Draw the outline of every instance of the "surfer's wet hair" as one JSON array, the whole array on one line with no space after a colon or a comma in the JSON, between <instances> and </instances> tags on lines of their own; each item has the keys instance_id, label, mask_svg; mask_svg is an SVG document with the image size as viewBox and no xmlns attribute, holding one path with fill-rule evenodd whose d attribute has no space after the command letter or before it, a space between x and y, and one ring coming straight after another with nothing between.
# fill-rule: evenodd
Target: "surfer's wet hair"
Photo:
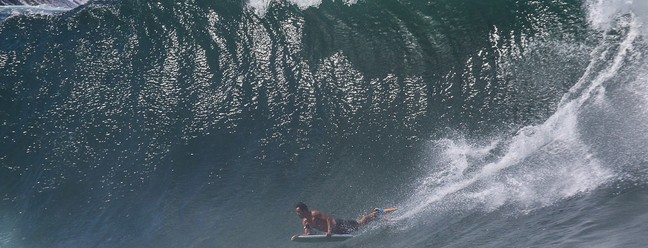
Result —
<instances>
[{"instance_id":1,"label":"surfer's wet hair","mask_svg":"<svg viewBox=\"0 0 648 248\"><path fill-rule=\"evenodd\" d=\"M295 208L299 208L299 209L308 211L308 209L307 205L302 202L298 202L297 204L296 202Z\"/></svg>"}]
</instances>

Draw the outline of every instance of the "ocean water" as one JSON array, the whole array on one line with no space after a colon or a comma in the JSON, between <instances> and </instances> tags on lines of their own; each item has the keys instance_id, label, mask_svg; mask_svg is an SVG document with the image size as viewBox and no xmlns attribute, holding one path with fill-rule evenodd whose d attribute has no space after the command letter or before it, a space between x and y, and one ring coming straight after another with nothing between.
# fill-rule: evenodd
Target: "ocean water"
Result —
<instances>
[{"instance_id":1,"label":"ocean water","mask_svg":"<svg viewBox=\"0 0 648 248\"><path fill-rule=\"evenodd\" d=\"M648 69L648 2L641 0L436 0L426 1L386 0L114 1L0 1L0 151L0 247L544 247L644 247L648 245ZM290 242L290 236L303 231L293 207L298 200L337 218L356 218L376 207L399 207L386 221L373 223L346 242L312 245Z\"/></svg>"}]
</instances>

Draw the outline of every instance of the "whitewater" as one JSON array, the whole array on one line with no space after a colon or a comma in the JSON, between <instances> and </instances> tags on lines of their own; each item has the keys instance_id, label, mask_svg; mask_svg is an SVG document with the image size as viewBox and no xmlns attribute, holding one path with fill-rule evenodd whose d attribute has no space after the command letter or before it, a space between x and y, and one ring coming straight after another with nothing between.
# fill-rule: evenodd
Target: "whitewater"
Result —
<instances>
[{"instance_id":1,"label":"whitewater","mask_svg":"<svg viewBox=\"0 0 648 248\"><path fill-rule=\"evenodd\" d=\"M62 1L0 1L7 11L0 20L0 247L302 247L289 238L303 230L293 208L298 200L337 218L356 218L376 207L398 207L398 211L356 233L355 238L326 247L646 247L648 140L648 43L648 2L635 0L481 1L273 1L265 0L204 2Z\"/></svg>"}]
</instances>

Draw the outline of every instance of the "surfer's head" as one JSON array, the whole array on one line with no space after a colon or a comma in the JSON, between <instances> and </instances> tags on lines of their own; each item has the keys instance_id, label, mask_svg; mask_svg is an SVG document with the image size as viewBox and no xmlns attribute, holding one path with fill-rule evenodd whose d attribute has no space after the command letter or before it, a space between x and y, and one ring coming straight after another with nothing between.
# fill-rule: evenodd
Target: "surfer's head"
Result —
<instances>
[{"instance_id":1,"label":"surfer's head","mask_svg":"<svg viewBox=\"0 0 648 248\"><path fill-rule=\"evenodd\" d=\"M302 202L298 202L295 206L297 215L301 218L303 218L307 217L310 213L310 212L307 206Z\"/></svg>"}]
</instances>

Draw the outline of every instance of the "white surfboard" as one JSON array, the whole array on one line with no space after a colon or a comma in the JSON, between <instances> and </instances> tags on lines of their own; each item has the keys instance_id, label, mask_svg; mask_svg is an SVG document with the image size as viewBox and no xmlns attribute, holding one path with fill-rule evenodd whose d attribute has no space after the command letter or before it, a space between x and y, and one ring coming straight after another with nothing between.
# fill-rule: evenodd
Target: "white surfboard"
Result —
<instances>
[{"instance_id":1,"label":"white surfboard","mask_svg":"<svg viewBox=\"0 0 648 248\"><path fill-rule=\"evenodd\" d=\"M343 241L348 239L354 237L354 235L348 234L332 234L331 237L327 237L326 235L322 234L313 234L309 235L296 235L291 238L292 241L299 242L334 242Z\"/></svg>"}]
</instances>

